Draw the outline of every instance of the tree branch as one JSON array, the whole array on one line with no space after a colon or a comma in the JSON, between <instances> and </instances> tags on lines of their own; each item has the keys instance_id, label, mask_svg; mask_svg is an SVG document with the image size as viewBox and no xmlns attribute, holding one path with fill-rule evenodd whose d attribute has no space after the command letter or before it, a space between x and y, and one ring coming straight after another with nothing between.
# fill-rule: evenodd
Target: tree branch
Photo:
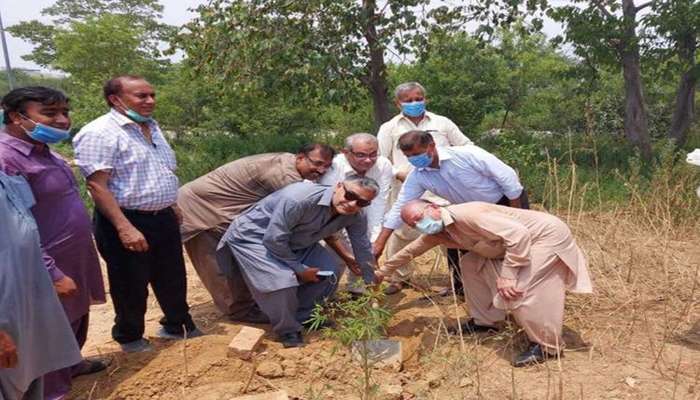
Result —
<instances>
[{"instance_id":1,"label":"tree branch","mask_svg":"<svg viewBox=\"0 0 700 400\"><path fill-rule=\"evenodd\" d=\"M653 4L653 0L645 3L640 4L639 6L635 7L635 10L638 12L643 9L652 5Z\"/></svg>"},{"instance_id":2,"label":"tree branch","mask_svg":"<svg viewBox=\"0 0 700 400\"><path fill-rule=\"evenodd\" d=\"M593 0L592 3L608 18L615 18L615 16L603 5L601 0Z\"/></svg>"}]
</instances>

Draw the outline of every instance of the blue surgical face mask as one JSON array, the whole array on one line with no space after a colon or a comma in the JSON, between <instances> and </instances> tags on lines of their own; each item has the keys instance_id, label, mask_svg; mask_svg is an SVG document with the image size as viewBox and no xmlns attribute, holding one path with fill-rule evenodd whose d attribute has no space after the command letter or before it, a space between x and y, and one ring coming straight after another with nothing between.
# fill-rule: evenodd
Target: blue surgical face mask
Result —
<instances>
[{"instance_id":1,"label":"blue surgical face mask","mask_svg":"<svg viewBox=\"0 0 700 400\"><path fill-rule=\"evenodd\" d=\"M444 226L442 220L436 220L429 216L424 214L423 218L417 222L415 228L419 231L424 234L431 235L439 233L443 230Z\"/></svg>"},{"instance_id":2,"label":"blue surgical face mask","mask_svg":"<svg viewBox=\"0 0 700 400\"><path fill-rule=\"evenodd\" d=\"M401 108L403 114L409 117L418 117L422 116L425 112L425 101L415 101L408 103L401 103Z\"/></svg>"},{"instance_id":3,"label":"blue surgical face mask","mask_svg":"<svg viewBox=\"0 0 700 400\"><path fill-rule=\"evenodd\" d=\"M124 112L127 117L133 121L139 123L145 123L150 121L153 119L150 117L146 117L127 107L120 99L119 101L124 109L125 110Z\"/></svg>"},{"instance_id":4,"label":"blue surgical face mask","mask_svg":"<svg viewBox=\"0 0 700 400\"><path fill-rule=\"evenodd\" d=\"M29 137L36 141L47 144L52 144L60 142L69 138L70 136L70 131L56 128L40 123L38 123L23 115L22 116L36 125L33 130L29 131L22 127L22 128Z\"/></svg>"},{"instance_id":5,"label":"blue surgical face mask","mask_svg":"<svg viewBox=\"0 0 700 400\"><path fill-rule=\"evenodd\" d=\"M408 157L408 160L410 164L417 168L424 168L430 166L432 162L433 161L431 156L426 152L421 154Z\"/></svg>"}]
</instances>

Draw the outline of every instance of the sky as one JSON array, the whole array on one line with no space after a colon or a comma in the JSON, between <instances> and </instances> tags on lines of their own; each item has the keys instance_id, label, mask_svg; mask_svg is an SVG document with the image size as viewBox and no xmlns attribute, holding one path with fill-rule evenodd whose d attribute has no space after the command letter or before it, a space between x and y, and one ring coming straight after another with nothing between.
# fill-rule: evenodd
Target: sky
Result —
<instances>
[{"instance_id":1,"label":"sky","mask_svg":"<svg viewBox=\"0 0 700 400\"><path fill-rule=\"evenodd\" d=\"M53 4L56 0L0 0L0 9L4 26L8 27L25 20L38 19L45 22L47 19L41 16L40 11L45 8ZM163 22L173 25L182 25L191 19L196 15L189 10L205 3L209 0L159 0L164 7L163 16ZM39 67L28 61L22 60L21 56L28 54L32 51L32 46L29 44L8 34L7 37L8 50L10 54L10 60L12 68L21 68L38 69Z\"/></svg>"},{"instance_id":2,"label":"sky","mask_svg":"<svg viewBox=\"0 0 700 400\"><path fill-rule=\"evenodd\" d=\"M4 26L8 27L26 20L38 19L44 22L49 21L40 14L41 10L53 4L56 0L0 0L0 9ZM163 23L179 26L192 19L196 14L190 10L200 5L207 3L209 0L159 0L164 7L163 16ZM40 69L37 65L22 59L22 55L29 54L32 50L32 45L8 34L7 38L8 48L12 68ZM544 32L551 37L561 32L561 27L554 22L545 20ZM556 3L564 0L555 0ZM4 64L0 68L4 69Z\"/></svg>"}]
</instances>

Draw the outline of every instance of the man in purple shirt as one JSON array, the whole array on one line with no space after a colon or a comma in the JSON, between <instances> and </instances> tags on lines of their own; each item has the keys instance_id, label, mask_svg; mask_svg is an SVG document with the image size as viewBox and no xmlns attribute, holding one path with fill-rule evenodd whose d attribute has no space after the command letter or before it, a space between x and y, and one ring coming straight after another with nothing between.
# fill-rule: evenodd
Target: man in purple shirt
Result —
<instances>
[{"instance_id":1,"label":"man in purple shirt","mask_svg":"<svg viewBox=\"0 0 700 400\"><path fill-rule=\"evenodd\" d=\"M9 175L21 175L28 181L37 203L30 209L38 225L43 259L80 347L84 345L87 336L90 304L106 302L101 271L91 232L91 222L80 196L76 181L68 164L57 154L50 150L48 145L68 138L70 124L68 100L60 91L44 87L23 87L10 92L2 99L5 127L0 133L0 170ZM49 373L44 378L45 399L62 399L70 390L72 377L105 369L106 363L100 360L84 360L77 365Z\"/></svg>"}]
</instances>

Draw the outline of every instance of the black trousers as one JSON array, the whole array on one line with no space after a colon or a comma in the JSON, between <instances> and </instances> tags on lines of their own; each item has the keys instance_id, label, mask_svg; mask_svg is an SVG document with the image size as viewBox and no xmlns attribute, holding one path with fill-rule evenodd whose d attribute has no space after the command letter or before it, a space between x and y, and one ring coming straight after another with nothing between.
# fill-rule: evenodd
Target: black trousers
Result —
<instances>
[{"instance_id":1,"label":"black trousers","mask_svg":"<svg viewBox=\"0 0 700 400\"><path fill-rule=\"evenodd\" d=\"M142 338L144 331L144 318L147 307L148 287L149 282L164 315L160 322L168 333L183 334L183 327L189 331L195 329L186 300L187 291L185 266L182 249L180 232L176 217L172 209L168 208L154 214L148 214L127 210L123 210L126 217L145 237L149 245L148 252L136 252L127 250L122 244L115 228L105 216L95 210L94 221L95 238L99 253L106 262L111 296L116 314L112 333L113 339L119 343L127 343Z\"/></svg>"},{"instance_id":2,"label":"black trousers","mask_svg":"<svg viewBox=\"0 0 700 400\"><path fill-rule=\"evenodd\" d=\"M447 253L448 264L449 268L452 273L454 282L455 293L459 295L463 295L464 291L459 260L460 254L465 254L464 250L448 248ZM529 201L526 189L523 189L520 199L522 209L529 209ZM505 195L495 204L506 206L510 206L509 200Z\"/></svg>"}]
</instances>

